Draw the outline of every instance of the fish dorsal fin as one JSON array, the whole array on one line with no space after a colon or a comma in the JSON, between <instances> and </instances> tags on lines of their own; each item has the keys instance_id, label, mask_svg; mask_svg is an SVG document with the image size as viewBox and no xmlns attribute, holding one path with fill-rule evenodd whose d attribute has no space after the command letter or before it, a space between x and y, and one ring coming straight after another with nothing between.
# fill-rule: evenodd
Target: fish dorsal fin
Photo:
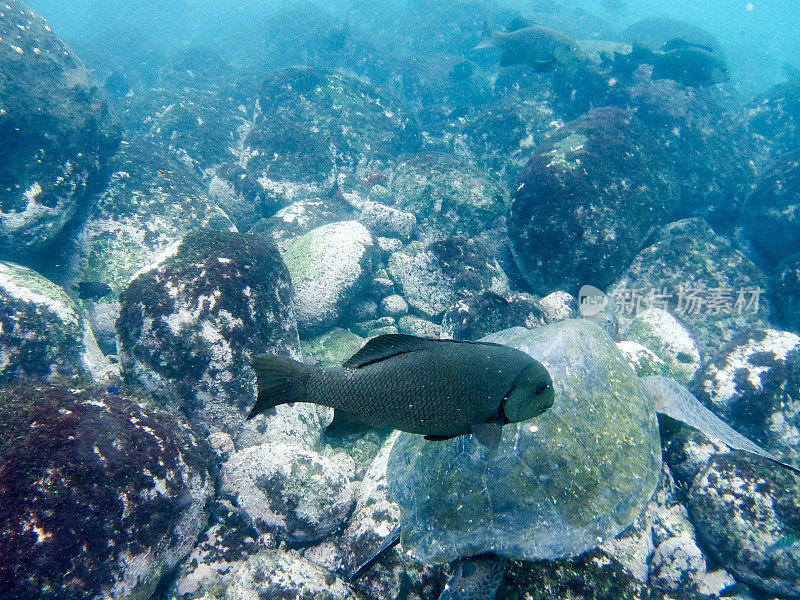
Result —
<instances>
[{"instance_id":1,"label":"fish dorsal fin","mask_svg":"<svg viewBox=\"0 0 800 600\"><path fill-rule=\"evenodd\" d=\"M406 334L384 334L371 339L357 352L345 362L342 366L346 368L358 369L402 354L419 351L430 350L438 347L442 344L471 344L497 346L497 344L485 342L438 339L420 337Z\"/></svg>"}]
</instances>

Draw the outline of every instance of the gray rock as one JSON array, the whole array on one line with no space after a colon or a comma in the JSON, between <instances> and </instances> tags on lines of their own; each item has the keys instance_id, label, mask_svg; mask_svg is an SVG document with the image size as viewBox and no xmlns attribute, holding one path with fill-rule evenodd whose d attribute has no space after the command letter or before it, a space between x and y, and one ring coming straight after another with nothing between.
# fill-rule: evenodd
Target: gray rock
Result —
<instances>
[{"instance_id":1,"label":"gray rock","mask_svg":"<svg viewBox=\"0 0 800 600\"><path fill-rule=\"evenodd\" d=\"M382 315L398 318L408 313L409 308L408 304L402 296L394 294L381 299L380 310Z\"/></svg>"},{"instance_id":2,"label":"gray rock","mask_svg":"<svg viewBox=\"0 0 800 600\"><path fill-rule=\"evenodd\" d=\"M667 592L690 591L697 587L702 581L706 574L706 563L705 558L692 536L677 536L669 538L657 546L650 564L650 584L657 589Z\"/></svg>"},{"instance_id":3,"label":"gray rock","mask_svg":"<svg viewBox=\"0 0 800 600\"><path fill-rule=\"evenodd\" d=\"M800 597L800 523L797 517L800 512L800 484L796 476L781 468L740 454L730 454L716 457L695 478L689 494L689 504L691 515L706 546L724 566L742 580L768 593L791 597Z\"/></svg>"},{"instance_id":4,"label":"gray rock","mask_svg":"<svg viewBox=\"0 0 800 600\"><path fill-rule=\"evenodd\" d=\"M23 379L47 379L82 376L99 381L105 380L114 369L100 350L88 322L74 302L61 288L31 269L6 262L0 262L0 381L5 382Z\"/></svg>"},{"instance_id":5,"label":"gray rock","mask_svg":"<svg viewBox=\"0 0 800 600\"><path fill-rule=\"evenodd\" d=\"M564 291L555 291L545 296L539 300L539 308L543 311L543 315L546 323L552 323L568 319L573 318L577 315L577 302L574 296Z\"/></svg>"},{"instance_id":6,"label":"gray rock","mask_svg":"<svg viewBox=\"0 0 800 600\"><path fill-rule=\"evenodd\" d=\"M616 307L621 323L649 308L661 308L671 313L689 332L698 345L701 355L710 356L724 343L746 328L760 326L769 316L769 304L765 299L766 277L756 266L725 239L715 234L703 219L695 218L670 223L659 230L652 245L640 251L624 274L608 292Z\"/></svg>"},{"instance_id":7,"label":"gray rock","mask_svg":"<svg viewBox=\"0 0 800 600\"><path fill-rule=\"evenodd\" d=\"M508 234L515 263L535 293L544 295L557 290L575 291L587 284L603 288L623 273L635 256L643 241L677 209L680 199L674 176L663 163L663 148L655 142L652 132L634 114L615 108L595 108L565 126L534 150L528 163L518 177L508 218Z\"/></svg>"},{"instance_id":8,"label":"gray rock","mask_svg":"<svg viewBox=\"0 0 800 600\"><path fill-rule=\"evenodd\" d=\"M717 354L696 377L694 387L700 399L733 427L780 458L796 464L800 463L800 337L794 333L771 329L744 331Z\"/></svg>"},{"instance_id":9,"label":"gray rock","mask_svg":"<svg viewBox=\"0 0 800 600\"><path fill-rule=\"evenodd\" d=\"M448 337L459 340L475 340L495 332L517 326L523 326L531 329L544 324L544 315L535 297L524 293L513 293L502 295L491 292L482 292L459 300L445 311L442 321L442 328Z\"/></svg>"},{"instance_id":10,"label":"gray rock","mask_svg":"<svg viewBox=\"0 0 800 600\"><path fill-rule=\"evenodd\" d=\"M121 598L141 600L151 597L160 579L186 557L209 519L206 504L215 492L209 451L201 444L185 421L166 411L140 404L123 393L111 393L102 388L68 388L23 384L0 387L0 442L2 446L0 495L14 502L3 502L0 515L4 552L15 559L0 562L3 597L55 600L70 596L90 599Z\"/></svg>"},{"instance_id":11,"label":"gray rock","mask_svg":"<svg viewBox=\"0 0 800 600\"><path fill-rule=\"evenodd\" d=\"M398 320L398 328L400 333L415 335L423 337L441 338L445 338L442 326L432 322L412 315L405 315Z\"/></svg>"},{"instance_id":12,"label":"gray rock","mask_svg":"<svg viewBox=\"0 0 800 600\"><path fill-rule=\"evenodd\" d=\"M96 182L120 138L119 126L101 90L72 50L57 37L44 19L17 0L7 0L0 16L0 61L4 65L0 96L4 151L0 177L4 182L0 191L0 259L15 258L19 260L29 259L31 251L41 249L54 239L85 202L88 188Z\"/></svg>"},{"instance_id":13,"label":"gray rock","mask_svg":"<svg viewBox=\"0 0 800 600\"><path fill-rule=\"evenodd\" d=\"M779 324L789 330L800 333L800 252L787 257L778 264L771 276L769 282L769 298L776 310Z\"/></svg>"},{"instance_id":14,"label":"gray rock","mask_svg":"<svg viewBox=\"0 0 800 600\"><path fill-rule=\"evenodd\" d=\"M370 200L358 202L357 208L359 212L358 220L366 226L374 235L407 240L411 237L416 227L417 219L413 214Z\"/></svg>"},{"instance_id":15,"label":"gray rock","mask_svg":"<svg viewBox=\"0 0 800 600\"><path fill-rule=\"evenodd\" d=\"M369 231L357 221L344 221L319 227L292 241L283 253L283 258L290 272L295 291L295 309L300 334L306 336L319 333L336 324L342 314L363 286L365 278L371 273L371 260L373 241Z\"/></svg>"},{"instance_id":16,"label":"gray rock","mask_svg":"<svg viewBox=\"0 0 800 600\"><path fill-rule=\"evenodd\" d=\"M256 395L255 378L250 359L256 354L268 351L299 356L299 342L293 316L291 281L277 249L261 238L234 233L200 230L186 236L163 260L142 271L130 284L121 296L122 309L117 325L121 364L126 376L171 404L181 406L197 422L211 432L223 430L235 438L254 431L272 418L252 420L243 430L242 422Z\"/></svg>"},{"instance_id":17,"label":"gray rock","mask_svg":"<svg viewBox=\"0 0 800 600\"><path fill-rule=\"evenodd\" d=\"M90 210L85 224L77 233L75 241L77 249L73 267L73 281L99 281L107 283L113 292L97 301L79 301L91 320L107 352L115 353L116 335L111 317L119 312L119 296L135 273L144 266L159 260L159 256L193 229L203 227L226 231L236 229L228 216L209 199L205 185L193 171L167 154L158 145L137 138L131 142L124 142L109 164L112 173L107 185Z\"/></svg>"},{"instance_id":18,"label":"gray rock","mask_svg":"<svg viewBox=\"0 0 800 600\"><path fill-rule=\"evenodd\" d=\"M291 542L309 542L321 540L343 524L351 508L353 494L346 477L331 461L310 450L286 444L263 444L247 448L232 455L223 466L221 477L223 493L235 499L236 504L247 512L258 532L275 535L279 539Z\"/></svg>"},{"instance_id":19,"label":"gray rock","mask_svg":"<svg viewBox=\"0 0 800 600\"><path fill-rule=\"evenodd\" d=\"M358 302L354 306L351 312L352 318L358 321L363 321L377 318L379 306L375 300L369 298Z\"/></svg>"},{"instance_id":20,"label":"gray rock","mask_svg":"<svg viewBox=\"0 0 800 600\"><path fill-rule=\"evenodd\" d=\"M432 243L415 253L395 252L389 260L389 267L393 280L398 283L408 304L424 316L436 317L461 298L488 290L501 295L509 294L509 286L507 277L485 244L473 239L453 238Z\"/></svg>"},{"instance_id":21,"label":"gray rock","mask_svg":"<svg viewBox=\"0 0 800 600\"><path fill-rule=\"evenodd\" d=\"M305 600L311 598L315 600L356 600L356 597L346 584L328 571L305 559L295 551L269 550L253 556L233 574L231 583L222 596L222 600L250 600L254 598L278 597L284 600Z\"/></svg>"},{"instance_id":22,"label":"gray rock","mask_svg":"<svg viewBox=\"0 0 800 600\"><path fill-rule=\"evenodd\" d=\"M250 231L255 234L269 235L275 242L281 252L285 252L289 245L297 238L321 226L348 218L344 205L334 199L326 199L315 197L294 200L291 204L282 208L269 218L259 220Z\"/></svg>"}]
</instances>

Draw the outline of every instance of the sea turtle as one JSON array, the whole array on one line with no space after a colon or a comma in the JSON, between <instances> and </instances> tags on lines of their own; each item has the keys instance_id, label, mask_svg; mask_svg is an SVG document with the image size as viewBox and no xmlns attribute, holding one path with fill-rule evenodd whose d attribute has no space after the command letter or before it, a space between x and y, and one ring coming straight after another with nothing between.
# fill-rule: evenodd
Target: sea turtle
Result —
<instances>
[{"instance_id":1,"label":"sea turtle","mask_svg":"<svg viewBox=\"0 0 800 600\"><path fill-rule=\"evenodd\" d=\"M757 453L792 469L725 425L683 388L668 378L637 378L608 334L589 321L576 318L529 331L519 328L491 336L485 340L504 343L529 353L547 367L555 383L556 399L553 408L536 418L505 429L498 449L490 451L468 435L444 442L427 442L419 436L400 434L392 449L387 469L389 491L401 509L401 526L383 544L382 551L392 546L402 536L402 548L416 559L433 564L459 561L441 599L484 600L493 598L508 559L523 560L564 558L581 554L622 532L640 513L658 487L661 471L661 448L657 411L709 433L735 448ZM357 572L359 576L380 551Z\"/></svg>"}]
</instances>

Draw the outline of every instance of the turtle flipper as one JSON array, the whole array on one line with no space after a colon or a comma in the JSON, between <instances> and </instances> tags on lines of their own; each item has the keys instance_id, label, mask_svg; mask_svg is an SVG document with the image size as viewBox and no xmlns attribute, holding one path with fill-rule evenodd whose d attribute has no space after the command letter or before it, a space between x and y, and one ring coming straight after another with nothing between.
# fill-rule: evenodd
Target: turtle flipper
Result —
<instances>
[{"instance_id":1,"label":"turtle flipper","mask_svg":"<svg viewBox=\"0 0 800 600\"><path fill-rule=\"evenodd\" d=\"M508 560L503 557L492 554L486 554L459 560L441 595L438 600L493 600L502 580Z\"/></svg>"},{"instance_id":2,"label":"turtle flipper","mask_svg":"<svg viewBox=\"0 0 800 600\"><path fill-rule=\"evenodd\" d=\"M400 542L401 526L398 524L386 538L378 549L352 573L345 576L345 580L352 583L357 580L362 576L371 568L373 564L379 560L390 550Z\"/></svg>"}]
</instances>

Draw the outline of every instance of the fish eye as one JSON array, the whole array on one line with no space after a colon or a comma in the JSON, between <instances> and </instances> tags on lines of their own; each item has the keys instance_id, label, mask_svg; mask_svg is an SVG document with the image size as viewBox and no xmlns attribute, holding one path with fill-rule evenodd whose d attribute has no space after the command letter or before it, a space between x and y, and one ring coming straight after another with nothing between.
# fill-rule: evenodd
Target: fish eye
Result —
<instances>
[{"instance_id":1,"label":"fish eye","mask_svg":"<svg viewBox=\"0 0 800 600\"><path fill-rule=\"evenodd\" d=\"M535 393L537 394L541 394L550 389L551 388L551 384L550 383L546 383L541 385L537 388Z\"/></svg>"}]
</instances>

